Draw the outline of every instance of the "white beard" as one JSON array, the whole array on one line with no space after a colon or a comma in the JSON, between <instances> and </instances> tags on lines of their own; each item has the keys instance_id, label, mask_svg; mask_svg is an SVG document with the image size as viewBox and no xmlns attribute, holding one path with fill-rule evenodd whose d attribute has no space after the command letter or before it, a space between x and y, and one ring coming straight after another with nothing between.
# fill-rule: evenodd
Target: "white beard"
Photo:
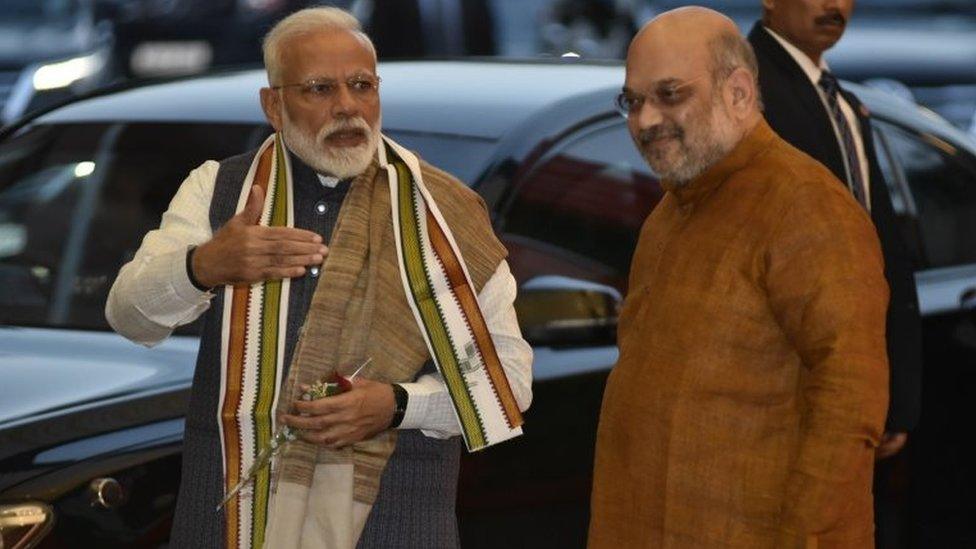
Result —
<instances>
[{"instance_id":1,"label":"white beard","mask_svg":"<svg viewBox=\"0 0 976 549\"><path fill-rule=\"evenodd\" d=\"M380 136L380 123L373 129L360 117L341 122L334 122L321 128L314 137L298 129L288 117L287 112L282 108L283 122L282 136L287 147L304 162L318 173L344 179L356 176L364 172L371 162L376 152ZM340 129L360 128L366 132L367 138L363 144L353 147L328 147L325 143L326 137Z\"/></svg>"}]
</instances>

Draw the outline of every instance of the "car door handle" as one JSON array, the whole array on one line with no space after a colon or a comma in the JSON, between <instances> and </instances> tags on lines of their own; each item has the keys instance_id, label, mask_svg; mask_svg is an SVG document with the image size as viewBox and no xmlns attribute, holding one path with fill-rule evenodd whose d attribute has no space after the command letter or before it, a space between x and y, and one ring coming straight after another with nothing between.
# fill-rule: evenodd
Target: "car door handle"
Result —
<instances>
[{"instance_id":1,"label":"car door handle","mask_svg":"<svg viewBox=\"0 0 976 549\"><path fill-rule=\"evenodd\" d=\"M960 296L960 307L964 310L976 312L976 286L963 291Z\"/></svg>"},{"instance_id":2,"label":"car door handle","mask_svg":"<svg viewBox=\"0 0 976 549\"><path fill-rule=\"evenodd\" d=\"M106 477L92 480L89 485L89 494L91 506L107 510L116 508L125 501L125 493L120 483L114 478Z\"/></svg>"}]
</instances>

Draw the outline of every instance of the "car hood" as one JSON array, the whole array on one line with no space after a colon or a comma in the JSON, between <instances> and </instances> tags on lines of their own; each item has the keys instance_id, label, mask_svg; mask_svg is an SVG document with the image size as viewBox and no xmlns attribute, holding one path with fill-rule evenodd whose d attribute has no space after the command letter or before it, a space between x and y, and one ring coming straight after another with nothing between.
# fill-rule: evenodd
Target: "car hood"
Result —
<instances>
[{"instance_id":1,"label":"car hood","mask_svg":"<svg viewBox=\"0 0 976 549\"><path fill-rule=\"evenodd\" d=\"M0 429L16 424L27 423L37 418L56 416L71 410L105 401L190 383L199 340L189 337L175 337L152 349L140 347L115 334L99 332L25 328L0 328L0 418Z\"/></svg>"}]
</instances>

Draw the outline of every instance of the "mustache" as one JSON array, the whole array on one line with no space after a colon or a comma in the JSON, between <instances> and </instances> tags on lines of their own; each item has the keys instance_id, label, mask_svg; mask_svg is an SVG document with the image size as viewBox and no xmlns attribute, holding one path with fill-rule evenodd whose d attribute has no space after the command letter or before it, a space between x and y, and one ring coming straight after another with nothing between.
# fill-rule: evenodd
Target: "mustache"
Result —
<instances>
[{"instance_id":1,"label":"mustache","mask_svg":"<svg viewBox=\"0 0 976 549\"><path fill-rule=\"evenodd\" d=\"M356 118L340 119L322 127L319 133L320 138L324 139L329 136L340 131L359 130L367 134L372 130L363 118L357 116Z\"/></svg>"},{"instance_id":2,"label":"mustache","mask_svg":"<svg viewBox=\"0 0 976 549\"><path fill-rule=\"evenodd\" d=\"M659 124L654 126L640 130L637 136L638 143L642 146L646 146L655 141L664 138L676 138L680 140L684 138L684 129L675 124Z\"/></svg>"},{"instance_id":3,"label":"mustache","mask_svg":"<svg viewBox=\"0 0 976 549\"><path fill-rule=\"evenodd\" d=\"M846 20L840 12L836 10L831 10L831 11L823 15L816 17L814 21L817 25L835 24L841 26L846 26Z\"/></svg>"}]
</instances>

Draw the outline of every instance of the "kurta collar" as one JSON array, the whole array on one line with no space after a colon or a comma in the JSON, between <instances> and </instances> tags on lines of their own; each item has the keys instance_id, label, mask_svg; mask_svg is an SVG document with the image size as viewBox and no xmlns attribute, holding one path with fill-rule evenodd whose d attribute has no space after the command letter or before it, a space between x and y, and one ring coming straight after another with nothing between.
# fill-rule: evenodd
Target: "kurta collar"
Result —
<instances>
[{"instance_id":1,"label":"kurta collar","mask_svg":"<svg viewBox=\"0 0 976 549\"><path fill-rule=\"evenodd\" d=\"M759 122L727 155L705 170L702 174L683 185L677 186L666 180L661 182L662 187L667 191L673 194L681 206L697 203L709 195L736 172L746 167L754 157L767 148L774 139L775 134L764 119L760 118Z\"/></svg>"}]
</instances>

